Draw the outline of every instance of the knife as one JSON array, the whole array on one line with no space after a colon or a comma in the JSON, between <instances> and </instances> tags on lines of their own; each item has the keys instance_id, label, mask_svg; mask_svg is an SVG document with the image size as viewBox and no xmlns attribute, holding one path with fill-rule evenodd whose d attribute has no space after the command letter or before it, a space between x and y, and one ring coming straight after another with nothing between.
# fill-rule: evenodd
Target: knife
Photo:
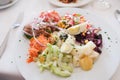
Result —
<instances>
[{"instance_id":1,"label":"knife","mask_svg":"<svg viewBox=\"0 0 120 80\"><path fill-rule=\"evenodd\" d=\"M18 14L18 16L16 20L10 29L9 29L7 33L1 42L0 47L0 57L1 59L2 55L4 52L6 48L7 40L8 42L9 33L13 30L19 27L20 27L24 17L24 12L22 12Z\"/></svg>"}]
</instances>

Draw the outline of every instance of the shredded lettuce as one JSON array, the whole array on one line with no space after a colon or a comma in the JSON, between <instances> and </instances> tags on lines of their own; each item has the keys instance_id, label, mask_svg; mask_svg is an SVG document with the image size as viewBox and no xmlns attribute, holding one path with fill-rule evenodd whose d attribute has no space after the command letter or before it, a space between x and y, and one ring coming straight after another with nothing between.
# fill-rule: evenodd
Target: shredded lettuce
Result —
<instances>
[{"instance_id":1,"label":"shredded lettuce","mask_svg":"<svg viewBox=\"0 0 120 80\"><path fill-rule=\"evenodd\" d=\"M53 73L59 76L66 77L70 76L73 71L73 68L71 64L72 64L72 55L68 54L61 53L59 47L58 47L55 45L47 44L47 48L41 53L43 54L40 54L37 60L37 64L39 67L40 71L49 70ZM45 60L44 62L40 62L40 56L44 56Z\"/></svg>"}]
</instances>

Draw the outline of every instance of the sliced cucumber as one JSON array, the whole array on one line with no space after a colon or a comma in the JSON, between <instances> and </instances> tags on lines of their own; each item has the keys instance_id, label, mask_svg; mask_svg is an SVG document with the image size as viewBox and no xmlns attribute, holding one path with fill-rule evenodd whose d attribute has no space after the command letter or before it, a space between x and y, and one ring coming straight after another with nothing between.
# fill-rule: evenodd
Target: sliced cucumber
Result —
<instances>
[{"instance_id":1,"label":"sliced cucumber","mask_svg":"<svg viewBox=\"0 0 120 80\"><path fill-rule=\"evenodd\" d=\"M71 76L71 72L67 71L68 70L62 71L62 69L61 68L54 66L52 66L53 73L59 76L63 77L67 77Z\"/></svg>"}]
</instances>

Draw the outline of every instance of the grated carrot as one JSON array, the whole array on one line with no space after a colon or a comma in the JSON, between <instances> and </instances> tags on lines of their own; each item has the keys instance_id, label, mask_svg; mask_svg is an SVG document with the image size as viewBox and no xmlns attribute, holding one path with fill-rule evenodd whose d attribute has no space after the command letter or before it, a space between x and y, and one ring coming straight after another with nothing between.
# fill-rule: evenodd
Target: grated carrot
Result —
<instances>
[{"instance_id":1,"label":"grated carrot","mask_svg":"<svg viewBox=\"0 0 120 80\"><path fill-rule=\"evenodd\" d=\"M37 37L37 40L44 45L46 46L42 46L37 42L35 42L37 41L33 38L30 39L30 47L28 51L29 51L29 58L27 59L27 63L33 62L36 57L38 57L39 52L42 52L46 47L47 43L51 42L50 41L49 38L44 36L45 35L39 35L39 37Z\"/></svg>"}]
</instances>

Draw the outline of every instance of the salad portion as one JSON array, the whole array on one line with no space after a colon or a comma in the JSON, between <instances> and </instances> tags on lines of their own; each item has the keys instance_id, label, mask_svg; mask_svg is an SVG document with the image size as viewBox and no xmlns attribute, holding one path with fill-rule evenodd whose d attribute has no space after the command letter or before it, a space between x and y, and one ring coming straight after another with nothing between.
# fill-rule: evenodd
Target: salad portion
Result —
<instances>
[{"instance_id":1,"label":"salad portion","mask_svg":"<svg viewBox=\"0 0 120 80\"><path fill-rule=\"evenodd\" d=\"M69 3L74 2L74 3L78 0L59 0L60 2L68 4Z\"/></svg>"},{"instance_id":2,"label":"salad portion","mask_svg":"<svg viewBox=\"0 0 120 80\"><path fill-rule=\"evenodd\" d=\"M77 13L61 15L57 12L53 10L54 11L48 11L40 13L40 15L32 20L30 24L25 25L23 31L25 35L29 40L30 44L29 42L28 56L27 63L35 62L40 70L41 71L48 70L54 74L55 74L62 77L67 77L71 76L72 72L73 72L74 68L79 67L83 70L87 71L92 69L94 64L98 58L101 53L102 53L101 48L102 50L102 36L99 32L102 30L99 28L93 27L93 25L88 22L83 15Z\"/></svg>"}]
</instances>

